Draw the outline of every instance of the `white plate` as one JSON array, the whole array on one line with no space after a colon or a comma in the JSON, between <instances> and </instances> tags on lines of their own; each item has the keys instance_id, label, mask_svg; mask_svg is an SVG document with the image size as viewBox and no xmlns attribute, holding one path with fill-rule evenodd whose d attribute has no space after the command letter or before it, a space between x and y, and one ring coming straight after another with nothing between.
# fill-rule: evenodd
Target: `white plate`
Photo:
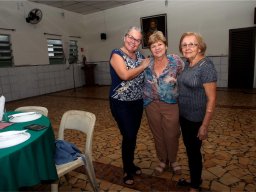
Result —
<instances>
[{"instance_id":1,"label":"white plate","mask_svg":"<svg viewBox=\"0 0 256 192\"><path fill-rule=\"evenodd\" d=\"M43 115L39 113L34 113L32 114L17 116L12 117L14 118L9 119L9 122L17 123L24 122L32 121L38 119Z\"/></svg>"},{"instance_id":2,"label":"white plate","mask_svg":"<svg viewBox=\"0 0 256 192\"><path fill-rule=\"evenodd\" d=\"M31 135L29 135L31 134L27 132L23 132L21 133L12 135L12 136L10 135L5 138L0 138L0 149L9 147L17 145L24 142L29 139Z\"/></svg>"},{"instance_id":3,"label":"white plate","mask_svg":"<svg viewBox=\"0 0 256 192\"><path fill-rule=\"evenodd\" d=\"M15 135L21 134L27 131L28 130L15 131L14 129L13 131L9 131L1 132L0 135L0 140L5 139L11 137L13 137Z\"/></svg>"}]
</instances>

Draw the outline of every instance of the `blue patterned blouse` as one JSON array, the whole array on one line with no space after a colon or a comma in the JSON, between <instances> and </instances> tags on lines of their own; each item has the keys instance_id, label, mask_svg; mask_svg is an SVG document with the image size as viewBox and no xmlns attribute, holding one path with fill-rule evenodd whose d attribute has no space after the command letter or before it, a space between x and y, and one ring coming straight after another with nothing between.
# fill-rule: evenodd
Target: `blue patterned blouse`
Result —
<instances>
[{"instance_id":1,"label":"blue patterned blouse","mask_svg":"<svg viewBox=\"0 0 256 192\"><path fill-rule=\"evenodd\" d=\"M159 100L170 104L177 103L178 92L177 81L177 76L181 73L184 68L184 63L181 58L177 55L171 54L173 55L167 55L168 61L169 59L169 63L167 66L160 75L161 76L157 77L154 71L154 60L155 59L151 58L149 66L144 72L145 77L144 90L143 89L144 95L143 93L144 101L144 106L146 106L152 102L154 100Z\"/></svg>"},{"instance_id":2,"label":"blue patterned blouse","mask_svg":"<svg viewBox=\"0 0 256 192\"><path fill-rule=\"evenodd\" d=\"M111 64L110 65L110 71L112 82L110 90L110 97L121 101L132 101L140 99L142 99L142 93L144 78L144 74L142 73L140 74L136 77L134 79L125 81L120 79ZM144 57L138 50L136 53L136 60L131 59L131 58L124 53L121 49L114 49L111 54L111 58L113 54L117 54L121 56L123 59L127 67L127 69L130 69L138 67Z\"/></svg>"}]
</instances>

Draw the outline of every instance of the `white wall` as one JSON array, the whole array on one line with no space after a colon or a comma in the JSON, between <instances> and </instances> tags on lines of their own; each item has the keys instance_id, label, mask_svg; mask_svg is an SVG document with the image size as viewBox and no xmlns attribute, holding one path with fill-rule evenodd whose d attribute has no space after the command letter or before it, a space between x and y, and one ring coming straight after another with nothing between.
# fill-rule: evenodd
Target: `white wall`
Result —
<instances>
[{"instance_id":1,"label":"white wall","mask_svg":"<svg viewBox=\"0 0 256 192\"><path fill-rule=\"evenodd\" d=\"M84 22L87 27L88 36L87 37L87 44L90 49L90 56L91 60L108 60L109 54L114 47L120 47L122 43L122 37L129 26L134 25L140 26L140 18L142 17L166 13L167 15L167 28L168 34L169 52L179 53L178 49L179 39L182 33L188 31L194 31L199 32L203 35L208 46L207 55L228 55L228 41L229 29L248 27L254 26L254 9L256 6L256 1L217 1L219 0L211 1L186 1L168 0L168 6L165 6L164 0L146 0L144 1L108 10L85 16ZM107 40L105 41L100 40L99 34L102 32L107 32ZM143 52L147 55L149 51L143 48Z\"/></svg>"},{"instance_id":2,"label":"white wall","mask_svg":"<svg viewBox=\"0 0 256 192\"><path fill-rule=\"evenodd\" d=\"M122 37L129 26L135 25L140 26L140 18L147 16L167 13L167 25L169 48L169 52L178 53L178 42L182 33L188 31L195 31L199 32L203 35L208 46L207 54L213 56L228 55L228 35L229 29L248 27L255 26L253 23L254 15L254 9L256 6L256 0L230 1L221 1L217 0L209 1L188 1L168 0L168 6L165 6L164 0L147 0L87 15L78 14L45 5L35 3L23 0L25 1L0 1L0 28L13 28L17 31L4 31L0 29L0 33L10 33L12 37L15 66L22 65L49 64L46 46L47 48L46 40L48 36L42 33L59 34L64 41L71 39L69 36L80 36L79 43L79 47L84 47L89 61L105 61L109 59L109 55L112 49L121 46L122 42ZM28 12L34 8L40 8L43 12L43 19L39 24L33 25L25 22ZM99 34L103 32L107 34L107 40L101 40ZM146 56L149 53L148 49L142 49Z\"/></svg>"},{"instance_id":3,"label":"white wall","mask_svg":"<svg viewBox=\"0 0 256 192\"><path fill-rule=\"evenodd\" d=\"M77 36L81 37L81 41L79 38L80 47L84 45L83 39L83 34L85 27L82 22L83 19L81 19L82 15L65 11L47 6L27 1L0 1L0 28L15 29L15 31L8 31L0 29L0 33L10 33L12 40L12 46L14 58L14 62L15 66L26 65L36 65L49 64L48 54L47 49L47 38L61 38L65 42L71 39L77 39L68 37L71 36ZM43 19L37 24L33 24L27 23L25 19L28 15L29 11L34 8L40 8L43 13ZM61 36L48 35L44 35L44 33L56 34Z\"/></svg>"},{"instance_id":4,"label":"white wall","mask_svg":"<svg viewBox=\"0 0 256 192\"><path fill-rule=\"evenodd\" d=\"M84 47L85 44L83 36L84 30L82 15L65 11L47 6L25 1L0 1L0 34L10 34L11 38L14 60L14 66L12 67L0 68L0 94L5 95L7 101L15 100L73 88L74 88L74 82L76 87L83 86L85 83L84 72L78 64L70 66L63 64L53 65L49 65L49 61L47 47L47 38L58 38L62 39L64 44L70 40L70 39L77 40L79 48ZM34 25L27 23L25 19L32 8L40 8L43 13L43 19L39 23ZM56 34L61 36L49 35L44 35L44 33ZM15 31L5 30L6 29L15 29ZM75 38L68 36L76 36ZM73 68L74 70L74 77L73 74Z\"/></svg>"},{"instance_id":5,"label":"white wall","mask_svg":"<svg viewBox=\"0 0 256 192\"><path fill-rule=\"evenodd\" d=\"M254 9L256 6L256 1L245 1L224 1L216 0L196 1L192 0L188 1L176 0L168 0L168 5L165 7L165 0L146 0L144 1L96 13L85 16L84 22L87 27L87 31L86 42L89 48L90 61L108 61L110 52L114 48L119 48L122 44L123 35L125 34L128 27L133 25L140 26L140 18L148 16L167 13L168 52L173 53L180 54L178 49L179 39L183 32L191 31L195 31L202 34L208 46L206 54L214 61L218 74L218 87L228 87L228 49L229 29L241 28L254 26ZM107 35L107 40L100 40L100 33L105 32ZM106 63L103 66L102 62L96 69L103 68L107 71L108 67ZM145 56L149 55L150 51L147 49L141 49ZM107 82L105 78L103 82ZM108 81L110 84L110 77Z\"/></svg>"},{"instance_id":6,"label":"white wall","mask_svg":"<svg viewBox=\"0 0 256 192\"><path fill-rule=\"evenodd\" d=\"M219 78L218 83L218 87L227 87L228 69L228 41L229 29L248 27L255 26L253 23L256 0L230 1L221 1L217 0L209 1L196 1L168 0L168 6L165 6L165 0L147 0L111 9L88 15L83 15L24 0L22 1L0 1L0 34L11 34L12 45L14 60L14 67L0 69L0 90L2 94L8 95L7 100L14 100L31 96L72 88L73 83L66 83L72 81L72 68L68 68L64 65L58 66L49 65L47 49L47 38L61 38L64 43L72 39L78 40L79 50L79 58L81 61L81 54L86 54L88 61L95 62L100 61L95 70L96 79L96 83L102 85L110 84L109 70L108 63L104 61L108 61L112 49L122 46L123 36L129 26L135 25L140 26L140 18L142 17L166 13L167 14L168 52L179 54L178 49L178 45L179 39L182 33L188 31L196 31L201 33L204 37L208 46L207 54L211 57L217 69ZM35 25L26 23L25 19L32 8L40 8L43 13L43 18L41 22ZM85 82L84 77L84 73L80 65L75 66L76 73L75 78L78 86L82 86ZM21 93L20 85L23 78L29 83L23 83L26 90L34 90ZM107 33L107 40L100 40L100 33ZM146 55L150 54L149 50L143 48L142 52ZM45 33L61 35L60 36L50 35L43 35ZM12 29L16 31L3 30L3 28ZM85 52L81 53L80 48L84 48ZM31 75L34 71L39 75ZM75 36L81 38L74 38L69 36Z\"/></svg>"},{"instance_id":7,"label":"white wall","mask_svg":"<svg viewBox=\"0 0 256 192\"><path fill-rule=\"evenodd\" d=\"M65 65L38 65L36 66L28 66L18 67L4 68L0 68L0 95L4 95L7 101L17 100L29 97L41 95L58 91L74 88L74 83L76 87L80 87L84 84L84 80L83 71L81 72L80 66L74 65L74 77L73 74L73 64L70 69L67 69ZM75 82L73 79L75 76Z\"/></svg>"}]
</instances>

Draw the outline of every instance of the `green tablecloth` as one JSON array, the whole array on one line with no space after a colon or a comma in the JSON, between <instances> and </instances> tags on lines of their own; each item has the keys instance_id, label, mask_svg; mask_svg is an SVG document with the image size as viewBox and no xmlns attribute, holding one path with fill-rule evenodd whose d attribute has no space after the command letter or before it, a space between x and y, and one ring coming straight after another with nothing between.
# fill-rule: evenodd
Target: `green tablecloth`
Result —
<instances>
[{"instance_id":1,"label":"green tablecloth","mask_svg":"<svg viewBox=\"0 0 256 192\"><path fill-rule=\"evenodd\" d=\"M37 131L27 130L32 135L28 140L18 145L2 149L0 149L0 191L9 191L18 190L20 187L31 186L41 183L41 181L53 181L58 179L54 159L55 142L54 134L52 129L51 124L48 118L43 116L36 120L28 122L20 123L16 123L0 131L0 132L14 130L23 130L25 126L33 123L47 126L48 128L43 130Z\"/></svg>"}]
</instances>

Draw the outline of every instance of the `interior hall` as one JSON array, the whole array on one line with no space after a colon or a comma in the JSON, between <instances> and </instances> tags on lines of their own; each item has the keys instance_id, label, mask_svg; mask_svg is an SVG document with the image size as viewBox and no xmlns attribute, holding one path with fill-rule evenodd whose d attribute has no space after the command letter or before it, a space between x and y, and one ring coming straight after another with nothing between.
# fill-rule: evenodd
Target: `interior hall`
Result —
<instances>
[{"instance_id":1,"label":"interior hall","mask_svg":"<svg viewBox=\"0 0 256 192\"><path fill-rule=\"evenodd\" d=\"M110 110L109 103L109 92L111 81L109 66L109 60L111 51L122 46L124 36L129 26L137 26L146 29L145 25L150 19L155 18L163 19L160 26L164 31L168 44L167 53L173 53L183 57L179 51L179 41L182 34L189 31L198 32L203 36L207 45L206 56L212 60L217 72L217 98L216 109L209 128L209 138L203 142L202 151L204 161L202 191L256 191L256 86L255 48L256 14L256 0L229 1L211 0L204 1L196 0L181 1L161 0L100 1L45 1L24 0L20 1L0 1L0 92L5 98L5 111L13 111L20 106L42 106L48 108L48 116L56 139L57 139L60 123L63 114L69 110L79 110L91 112L97 116L93 136L92 155L94 168L100 191L186 191L188 187L182 187L177 185L178 180L182 177L189 179L189 170L185 148L181 136L179 141L178 160L182 169L182 175L176 175L170 171L165 172L159 176L154 173L154 168L158 163L152 134L149 128L145 113L143 113L142 123L138 135L135 153L135 163L142 168L142 176L135 176L135 184L131 186L124 185L122 179L121 136ZM92 191L92 187L81 166L77 170L69 173L69 180L65 177L60 177L59 191ZM51 191L50 183L39 183L32 186L22 186L19 191ZM84 136L70 130L67 134L67 139L82 149L84 142ZM139 49L145 57L150 56L151 52L143 41Z\"/></svg>"}]
</instances>

